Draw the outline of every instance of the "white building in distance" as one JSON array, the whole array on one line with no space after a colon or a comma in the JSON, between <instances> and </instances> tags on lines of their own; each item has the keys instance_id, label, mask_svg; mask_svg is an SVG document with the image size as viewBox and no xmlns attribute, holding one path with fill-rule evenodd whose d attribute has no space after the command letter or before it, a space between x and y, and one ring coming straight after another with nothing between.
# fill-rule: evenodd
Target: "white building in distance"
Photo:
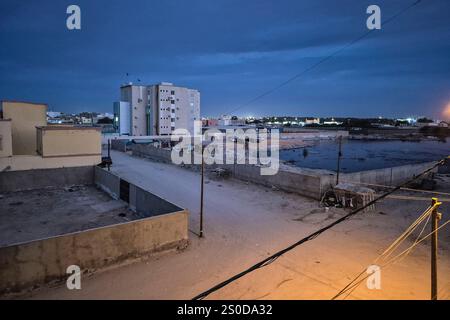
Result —
<instances>
[{"instance_id":1,"label":"white building in distance","mask_svg":"<svg viewBox=\"0 0 450 320\"><path fill-rule=\"evenodd\" d=\"M154 85L134 85L131 83L120 87L120 101L114 103L114 123L118 131L122 135L142 136L159 135L169 135L176 129L186 129L192 133L194 130L194 121L200 120L200 93L198 90L175 86L171 83L164 82Z\"/></svg>"}]
</instances>

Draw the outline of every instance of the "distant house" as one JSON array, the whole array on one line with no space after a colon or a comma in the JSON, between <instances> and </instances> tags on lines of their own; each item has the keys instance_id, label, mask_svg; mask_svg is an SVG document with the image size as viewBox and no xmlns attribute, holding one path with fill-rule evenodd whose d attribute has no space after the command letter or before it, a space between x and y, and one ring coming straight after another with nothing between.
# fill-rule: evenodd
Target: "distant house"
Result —
<instances>
[{"instance_id":1,"label":"distant house","mask_svg":"<svg viewBox=\"0 0 450 320\"><path fill-rule=\"evenodd\" d=\"M313 119L306 118L305 120L305 124L307 125L314 124L320 124L320 118L311 118Z\"/></svg>"},{"instance_id":2,"label":"distant house","mask_svg":"<svg viewBox=\"0 0 450 320\"><path fill-rule=\"evenodd\" d=\"M217 119L211 119L205 118L207 119L202 119L202 126L205 127L214 127L218 126L219 122L219 120Z\"/></svg>"}]
</instances>

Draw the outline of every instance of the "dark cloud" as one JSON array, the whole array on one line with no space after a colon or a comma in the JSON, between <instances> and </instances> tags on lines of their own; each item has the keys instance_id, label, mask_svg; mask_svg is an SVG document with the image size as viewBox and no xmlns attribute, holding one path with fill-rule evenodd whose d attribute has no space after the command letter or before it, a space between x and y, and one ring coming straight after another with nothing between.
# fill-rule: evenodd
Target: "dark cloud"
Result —
<instances>
[{"instance_id":1,"label":"dark cloud","mask_svg":"<svg viewBox=\"0 0 450 320\"><path fill-rule=\"evenodd\" d=\"M320 1L272 0L200 0L178 1L174 0L108 1L34 1L29 3L7 0L0 4L0 98L48 101L51 109L71 112L86 110L111 111L113 100L118 99L118 88L121 83L138 78L149 83L168 81L202 90L202 114L214 116L233 109L311 65L365 32L366 8L372 2L363 0ZM424 1L380 30L288 85L241 110L239 114L267 115L271 114L357 116L385 115L390 116L422 115L439 116L442 108L450 101L450 24L448 16L450 2L446 0ZM82 9L82 31L68 31L65 27L66 7L74 2ZM376 3L382 8L382 17L387 18L414 1L410 0L386 1Z\"/></svg>"}]
</instances>

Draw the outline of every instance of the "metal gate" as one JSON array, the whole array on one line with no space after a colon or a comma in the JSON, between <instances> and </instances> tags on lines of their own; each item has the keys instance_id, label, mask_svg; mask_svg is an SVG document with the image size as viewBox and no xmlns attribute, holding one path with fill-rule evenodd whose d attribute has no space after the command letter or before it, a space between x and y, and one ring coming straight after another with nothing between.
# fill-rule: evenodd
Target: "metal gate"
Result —
<instances>
[{"instance_id":1,"label":"metal gate","mask_svg":"<svg viewBox=\"0 0 450 320\"><path fill-rule=\"evenodd\" d=\"M129 196L130 184L128 181L121 179L120 180L120 199L128 203L129 203Z\"/></svg>"}]
</instances>

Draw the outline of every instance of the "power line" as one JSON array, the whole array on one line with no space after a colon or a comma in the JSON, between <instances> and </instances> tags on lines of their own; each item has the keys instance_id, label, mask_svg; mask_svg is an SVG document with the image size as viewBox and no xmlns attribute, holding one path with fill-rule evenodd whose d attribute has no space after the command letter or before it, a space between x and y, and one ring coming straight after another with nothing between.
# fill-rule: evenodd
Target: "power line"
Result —
<instances>
[{"instance_id":1,"label":"power line","mask_svg":"<svg viewBox=\"0 0 450 320\"><path fill-rule=\"evenodd\" d=\"M415 246L422 242L442 228L448 224L450 220L448 220L434 231L428 234L419 240L419 239L416 240L413 245L412 245L394 257L390 259L384 264L380 266L380 269L384 268L396 262L401 258L406 257ZM350 286L353 282L357 280L365 271L365 270L357 276L352 282L348 284L345 288L331 299L334 300L341 295L348 291L350 292L344 297L344 299L348 297L364 280L368 278L371 274L366 275L366 276L359 280L357 282Z\"/></svg>"},{"instance_id":2,"label":"power line","mask_svg":"<svg viewBox=\"0 0 450 320\"><path fill-rule=\"evenodd\" d=\"M194 297L193 300L197 300L201 299L233 282L247 274L260 268L268 265L287 252L306 242L314 239L322 233L362 211L373 204L414 181L431 171L438 166L444 163L445 159L442 159L428 169L409 180L390 190L369 202L365 205L351 212L328 225L320 229L289 246L277 252L247 269L218 284Z\"/></svg>"},{"instance_id":3,"label":"power line","mask_svg":"<svg viewBox=\"0 0 450 320\"><path fill-rule=\"evenodd\" d=\"M243 104L236 108L228 112L229 115L243 108L264 97L270 94L293 81L300 77L306 73L322 64L363 39L370 34L376 30L374 29L370 29L353 40L320 60L276 86L264 92ZM388 24L406 11L420 3L423 0L418 0L406 7L384 21L382 21L382 25Z\"/></svg>"},{"instance_id":4,"label":"power line","mask_svg":"<svg viewBox=\"0 0 450 320\"><path fill-rule=\"evenodd\" d=\"M388 257L411 233L416 229L418 225L423 222L425 218L430 218L432 209L435 207L430 206L408 227L406 231L399 236L388 248L373 261L373 264L377 264L380 259L384 259ZM358 280L366 271L364 268L360 273L333 297L332 300L336 299L338 297L343 294L349 290L351 291L344 297L344 299L353 292L354 288L369 276L367 276L362 279ZM423 229L424 229L428 221L425 224ZM359 281L356 283L355 285L355 281ZM419 238L422 233L421 231Z\"/></svg>"}]
</instances>

